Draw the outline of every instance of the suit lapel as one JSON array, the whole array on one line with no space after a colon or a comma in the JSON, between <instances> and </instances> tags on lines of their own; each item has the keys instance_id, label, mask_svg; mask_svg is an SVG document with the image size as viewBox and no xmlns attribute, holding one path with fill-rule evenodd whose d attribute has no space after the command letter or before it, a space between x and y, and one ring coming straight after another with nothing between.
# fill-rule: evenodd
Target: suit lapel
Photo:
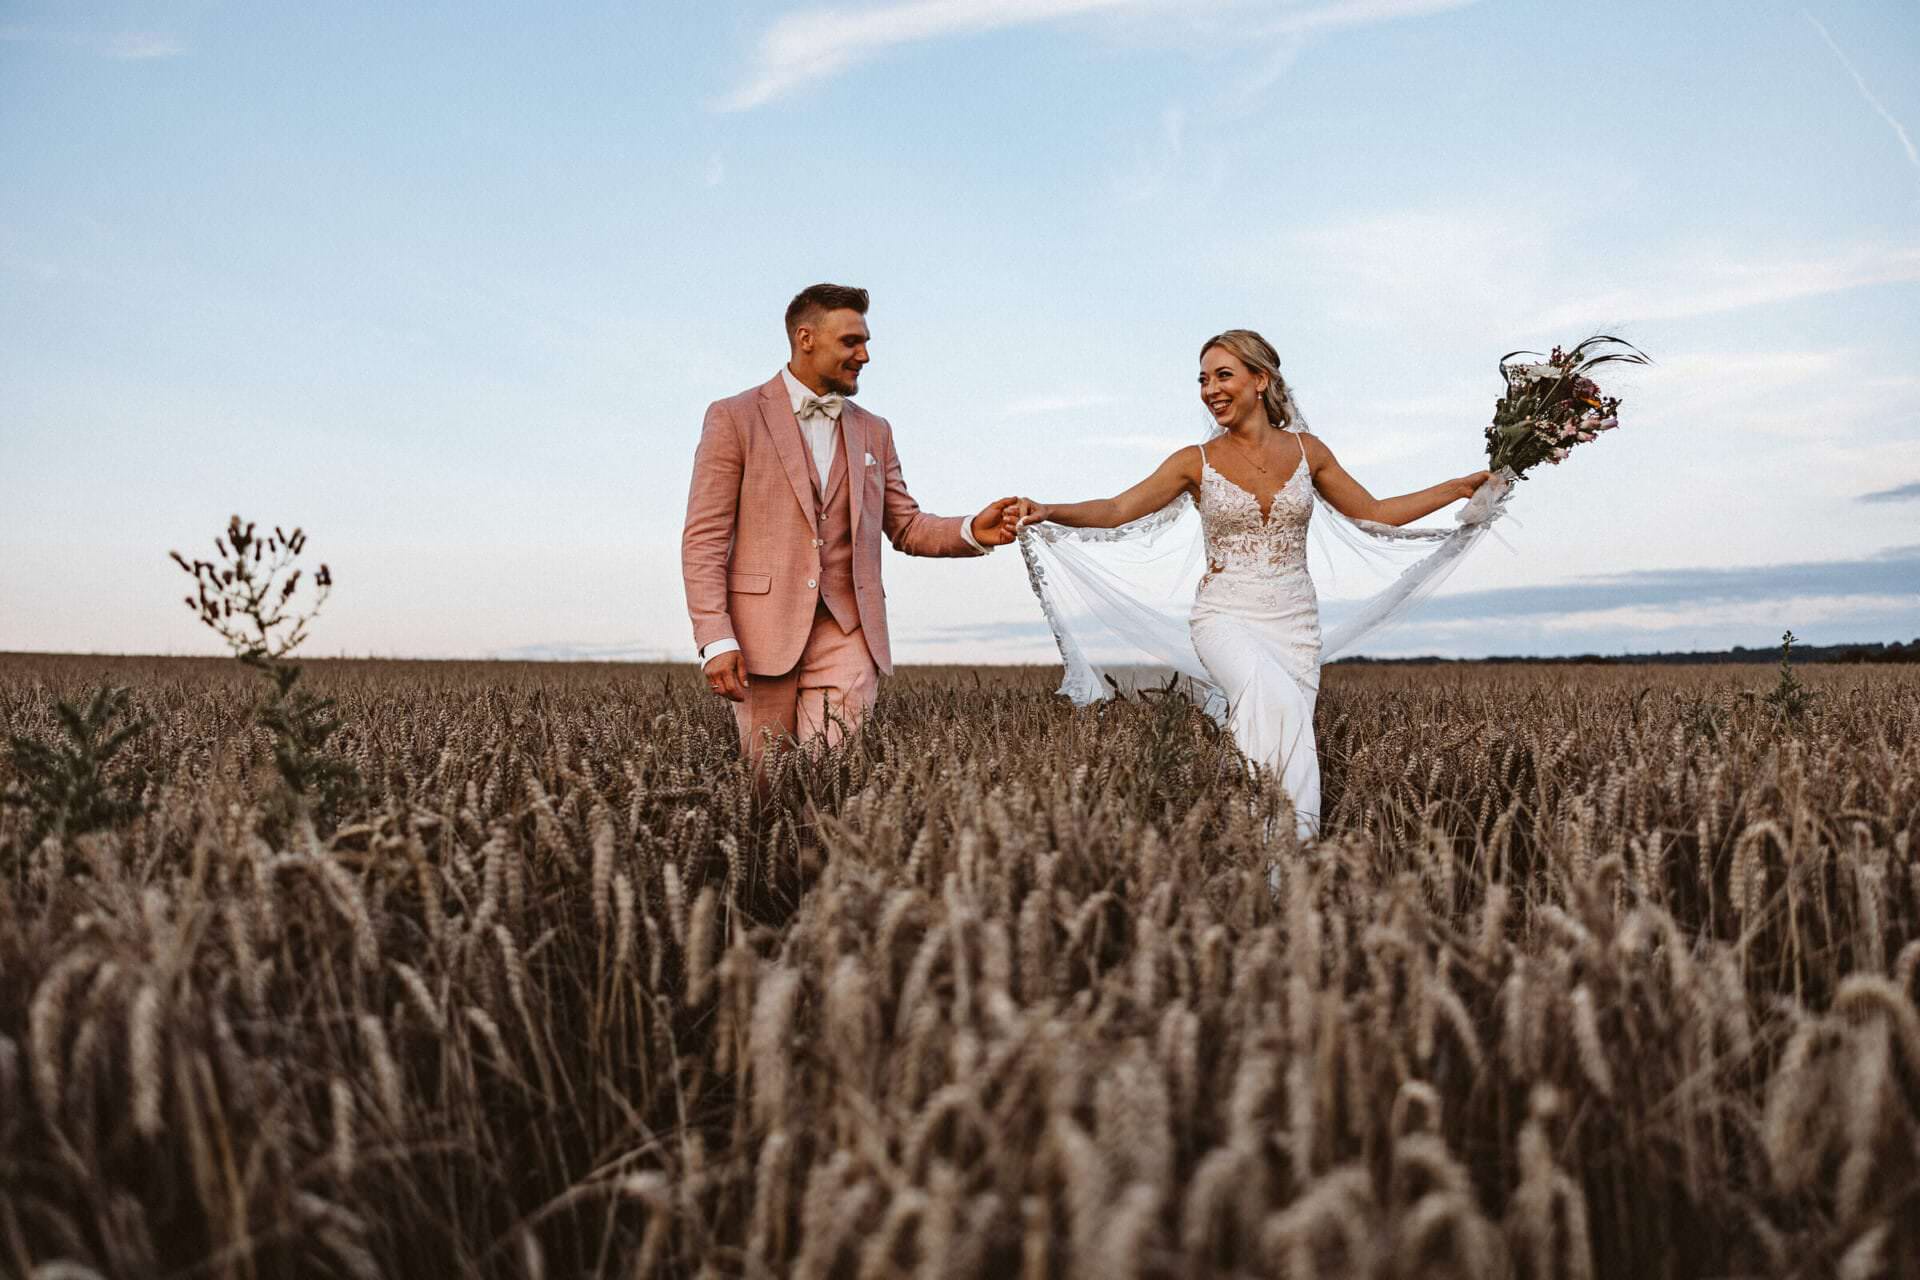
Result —
<instances>
[{"instance_id":1,"label":"suit lapel","mask_svg":"<svg viewBox=\"0 0 1920 1280\"><path fill-rule=\"evenodd\" d=\"M836 438L833 458L823 485L822 504L823 513L836 498L838 490L847 477L847 465L848 455L845 440L845 411L835 424L834 431Z\"/></svg>"},{"instance_id":2,"label":"suit lapel","mask_svg":"<svg viewBox=\"0 0 1920 1280\"><path fill-rule=\"evenodd\" d=\"M818 532L818 506L815 499L812 466L803 449L801 433L786 393L784 380L778 374L760 390L759 406L763 422L770 434L803 515Z\"/></svg>"},{"instance_id":3,"label":"suit lapel","mask_svg":"<svg viewBox=\"0 0 1920 1280\"><path fill-rule=\"evenodd\" d=\"M841 458L844 463L844 481L848 487L850 529L857 535L860 525L865 484L865 460L867 448L867 435L863 421L863 412L849 403L843 410L840 420L841 438Z\"/></svg>"}]
</instances>

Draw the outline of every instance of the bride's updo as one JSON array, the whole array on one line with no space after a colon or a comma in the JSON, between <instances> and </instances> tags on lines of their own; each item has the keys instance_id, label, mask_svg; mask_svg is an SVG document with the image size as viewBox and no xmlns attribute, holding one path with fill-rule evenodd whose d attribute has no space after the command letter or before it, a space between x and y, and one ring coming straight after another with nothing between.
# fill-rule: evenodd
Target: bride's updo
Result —
<instances>
[{"instance_id":1,"label":"bride's updo","mask_svg":"<svg viewBox=\"0 0 1920 1280\"><path fill-rule=\"evenodd\" d=\"M1218 347L1231 353L1256 375L1265 374L1269 381L1263 396L1263 403L1270 422L1277 427L1290 428L1294 425L1289 408L1290 398L1288 387L1280 371L1278 353L1258 332L1246 329L1232 329L1210 338L1203 344L1200 356L1203 361L1208 350Z\"/></svg>"}]
</instances>

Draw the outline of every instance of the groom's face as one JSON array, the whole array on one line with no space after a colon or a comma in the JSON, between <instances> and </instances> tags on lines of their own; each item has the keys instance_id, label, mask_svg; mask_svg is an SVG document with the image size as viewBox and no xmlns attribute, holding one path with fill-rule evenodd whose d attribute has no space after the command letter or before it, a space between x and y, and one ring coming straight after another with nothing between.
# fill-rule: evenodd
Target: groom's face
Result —
<instances>
[{"instance_id":1,"label":"groom's face","mask_svg":"<svg viewBox=\"0 0 1920 1280\"><path fill-rule=\"evenodd\" d=\"M849 307L824 312L815 322L800 327L797 331L794 356L797 372L809 375L829 392L845 395L856 394L861 370L870 359L867 348L870 333L864 317Z\"/></svg>"}]
</instances>

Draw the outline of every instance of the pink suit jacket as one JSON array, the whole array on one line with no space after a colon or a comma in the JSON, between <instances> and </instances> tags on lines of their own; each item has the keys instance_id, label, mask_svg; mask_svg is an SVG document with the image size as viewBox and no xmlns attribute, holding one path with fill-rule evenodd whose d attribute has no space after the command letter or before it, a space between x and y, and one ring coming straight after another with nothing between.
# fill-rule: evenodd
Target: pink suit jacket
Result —
<instances>
[{"instance_id":1,"label":"pink suit jacket","mask_svg":"<svg viewBox=\"0 0 1920 1280\"><path fill-rule=\"evenodd\" d=\"M777 374L767 383L709 405L695 457L682 544L683 580L697 648L731 636L740 644L750 674L777 677L796 666L815 620L821 573L819 521L808 448L792 411L783 379ZM840 447L845 464L855 599L867 646L880 672L892 672L881 572L881 534L907 555L955 557L978 554L961 533L967 517L940 517L922 513L905 486L888 422L846 401L840 419Z\"/></svg>"}]
</instances>

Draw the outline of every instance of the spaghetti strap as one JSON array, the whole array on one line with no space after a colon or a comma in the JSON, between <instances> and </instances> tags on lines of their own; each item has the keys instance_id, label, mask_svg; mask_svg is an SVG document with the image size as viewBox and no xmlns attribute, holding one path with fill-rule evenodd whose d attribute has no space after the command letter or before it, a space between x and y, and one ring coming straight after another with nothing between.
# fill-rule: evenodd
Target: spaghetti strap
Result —
<instances>
[{"instance_id":1,"label":"spaghetti strap","mask_svg":"<svg viewBox=\"0 0 1920 1280\"><path fill-rule=\"evenodd\" d=\"M1296 440L1299 445L1302 456L1302 464L1307 466L1308 462L1307 452L1304 445L1304 431L1296 428L1292 433L1296 435Z\"/></svg>"}]
</instances>

